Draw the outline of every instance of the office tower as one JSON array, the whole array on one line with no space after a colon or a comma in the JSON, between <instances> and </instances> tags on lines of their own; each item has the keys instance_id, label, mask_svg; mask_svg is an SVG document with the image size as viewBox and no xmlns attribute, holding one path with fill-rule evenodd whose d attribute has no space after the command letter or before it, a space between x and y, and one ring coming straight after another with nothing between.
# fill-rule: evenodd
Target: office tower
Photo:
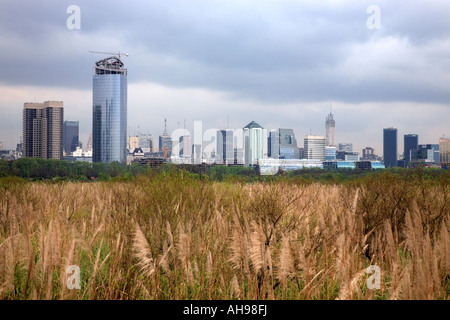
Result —
<instances>
[{"instance_id":1,"label":"office tower","mask_svg":"<svg viewBox=\"0 0 450 320\"><path fill-rule=\"evenodd\" d=\"M397 130L398 129L390 127L392 128L384 128L383 131L383 152L384 164L386 168L390 167L394 167L397 166Z\"/></svg>"},{"instance_id":2,"label":"office tower","mask_svg":"<svg viewBox=\"0 0 450 320\"><path fill-rule=\"evenodd\" d=\"M273 129L269 131L268 144L268 157L275 159L279 159L280 151L280 139L279 130L277 129Z\"/></svg>"},{"instance_id":3,"label":"office tower","mask_svg":"<svg viewBox=\"0 0 450 320\"><path fill-rule=\"evenodd\" d=\"M184 135L179 137L180 151L179 155L182 156L186 157L187 156L192 156L192 141L191 136L187 135Z\"/></svg>"},{"instance_id":4,"label":"office tower","mask_svg":"<svg viewBox=\"0 0 450 320\"><path fill-rule=\"evenodd\" d=\"M162 152L163 153L165 158L170 157L172 152L172 139L170 135L168 135L167 130L167 121L165 118L165 128L163 134L159 136L159 146L160 152Z\"/></svg>"},{"instance_id":5,"label":"office tower","mask_svg":"<svg viewBox=\"0 0 450 320\"><path fill-rule=\"evenodd\" d=\"M92 134L90 134L88 138L88 141L86 149L89 151L92 151L93 146L93 142L91 141L93 141Z\"/></svg>"},{"instance_id":6,"label":"office tower","mask_svg":"<svg viewBox=\"0 0 450 320\"><path fill-rule=\"evenodd\" d=\"M258 124L254 121L253 121L243 128L244 148L244 164L248 166L255 165L259 159L263 159L264 155L264 151L265 137L266 135L263 128Z\"/></svg>"},{"instance_id":7,"label":"office tower","mask_svg":"<svg viewBox=\"0 0 450 320\"><path fill-rule=\"evenodd\" d=\"M145 152L152 152L153 150L153 137L151 134L147 133L148 134L139 134L138 138L139 142L139 147Z\"/></svg>"},{"instance_id":8,"label":"office tower","mask_svg":"<svg viewBox=\"0 0 450 320\"><path fill-rule=\"evenodd\" d=\"M404 157L406 166L408 166L411 161L413 161L418 148L418 135L416 134L405 134L404 137Z\"/></svg>"},{"instance_id":9,"label":"office tower","mask_svg":"<svg viewBox=\"0 0 450 320\"><path fill-rule=\"evenodd\" d=\"M325 160L336 160L336 156L337 148L334 146L325 146Z\"/></svg>"},{"instance_id":10,"label":"office tower","mask_svg":"<svg viewBox=\"0 0 450 320\"><path fill-rule=\"evenodd\" d=\"M93 77L93 162L101 162L108 163L116 161L122 163L126 163L127 157L127 70L118 56L112 56L111 57L97 61L94 68L95 73Z\"/></svg>"},{"instance_id":11,"label":"office tower","mask_svg":"<svg viewBox=\"0 0 450 320\"><path fill-rule=\"evenodd\" d=\"M293 129L279 129L279 158L282 159L298 159L299 157L299 150Z\"/></svg>"},{"instance_id":12,"label":"office tower","mask_svg":"<svg viewBox=\"0 0 450 320\"><path fill-rule=\"evenodd\" d=\"M325 124L326 128L326 143L325 141L326 146L335 146L335 120L334 120L332 112L330 110L330 114L327 116Z\"/></svg>"},{"instance_id":13,"label":"office tower","mask_svg":"<svg viewBox=\"0 0 450 320\"><path fill-rule=\"evenodd\" d=\"M439 161L441 165L446 165L447 167L450 163L450 138L444 138L444 137L439 139Z\"/></svg>"},{"instance_id":14,"label":"office tower","mask_svg":"<svg viewBox=\"0 0 450 320\"><path fill-rule=\"evenodd\" d=\"M307 135L304 140L304 157L307 159L311 159L323 161L325 160L325 137L321 136L319 136Z\"/></svg>"},{"instance_id":15,"label":"office tower","mask_svg":"<svg viewBox=\"0 0 450 320\"><path fill-rule=\"evenodd\" d=\"M64 139L64 151L68 154L76 150L77 146L79 146L79 121L64 121L64 135L63 133Z\"/></svg>"},{"instance_id":16,"label":"office tower","mask_svg":"<svg viewBox=\"0 0 450 320\"><path fill-rule=\"evenodd\" d=\"M23 116L23 135L24 139L23 144L24 152L23 157L34 157L52 159L62 159L63 153L63 123L64 113L62 101L46 101L43 103L24 103Z\"/></svg>"},{"instance_id":17,"label":"office tower","mask_svg":"<svg viewBox=\"0 0 450 320\"><path fill-rule=\"evenodd\" d=\"M439 144L419 144L417 148L417 152L415 153L415 157L416 155L418 161L438 164L439 162Z\"/></svg>"},{"instance_id":18,"label":"office tower","mask_svg":"<svg viewBox=\"0 0 450 320\"><path fill-rule=\"evenodd\" d=\"M373 160L371 161L377 160L378 157L377 156L374 151L374 148L370 147L367 147L362 150L362 159L360 160Z\"/></svg>"},{"instance_id":19,"label":"office tower","mask_svg":"<svg viewBox=\"0 0 450 320\"><path fill-rule=\"evenodd\" d=\"M339 143L338 148L339 151L352 152L353 152L353 147L352 143Z\"/></svg>"},{"instance_id":20,"label":"office tower","mask_svg":"<svg viewBox=\"0 0 450 320\"><path fill-rule=\"evenodd\" d=\"M217 163L230 164L234 164L234 139L233 130L228 129L224 130L217 130L217 138L216 155Z\"/></svg>"},{"instance_id":21,"label":"office tower","mask_svg":"<svg viewBox=\"0 0 450 320\"><path fill-rule=\"evenodd\" d=\"M140 147L139 144L139 137L137 136L130 136L128 139L128 148L130 152L133 152L133 150Z\"/></svg>"}]
</instances>

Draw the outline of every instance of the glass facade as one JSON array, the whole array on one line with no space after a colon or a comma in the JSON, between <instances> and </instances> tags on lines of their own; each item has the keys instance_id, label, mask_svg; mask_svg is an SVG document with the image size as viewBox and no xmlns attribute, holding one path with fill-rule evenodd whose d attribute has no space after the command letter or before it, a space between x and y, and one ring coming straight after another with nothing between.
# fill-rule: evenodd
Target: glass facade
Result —
<instances>
[{"instance_id":1,"label":"glass facade","mask_svg":"<svg viewBox=\"0 0 450 320\"><path fill-rule=\"evenodd\" d=\"M395 128L386 128L384 129L383 130L383 151L384 165L387 167L393 167L397 166L397 129Z\"/></svg>"},{"instance_id":2,"label":"glass facade","mask_svg":"<svg viewBox=\"0 0 450 320\"><path fill-rule=\"evenodd\" d=\"M97 74L93 75L93 161L109 163L114 161L121 162L126 162L127 142L127 77L125 73Z\"/></svg>"},{"instance_id":3,"label":"glass facade","mask_svg":"<svg viewBox=\"0 0 450 320\"><path fill-rule=\"evenodd\" d=\"M407 167L411 161L415 160L415 153L417 152L418 146L418 135L416 134L408 134L404 135L404 156Z\"/></svg>"},{"instance_id":4,"label":"glass facade","mask_svg":"<svg viewBox=\"0 0 450 320\"><path fill-rule=\"evenodd\" d=\"M276 130L272 130L269 132L268 145L268 155L270 158L277 159L279 158L280 152L279 130L277 128Z\"/></svg>"},{"instance_id":5,"label":"glass facade","mask_svg":"<svg viewBox=\"0 0 450 320\"><path fill-rule=\"evenodd\" d=\"M279 158L282 159L298 159L299 157L299 152L298 148L297 143L293 129L279 129Z\"/></svg>"},{"instance_id":6,"label":"glass facade","mask_svg":"<svg viewBox=\"0 0 450 320\"><path fill-rule=\"evenodd\" d=\"M216 155L218 163L230 163L230 164L234 163L234 139L233 130L217 130L217 142Z\"/></svg>"},{"instance_id":7,"label":"glass facade","mask_svg":"<svg viewBox=\"0 0 450 320\"><path fill-rule=\"evenodd\" d=\"M65 121L64 124L64 150L66 153L70 153L76 150L76 148L79 144L79 122L77 121Z\"/></svg>"}]
</instances>

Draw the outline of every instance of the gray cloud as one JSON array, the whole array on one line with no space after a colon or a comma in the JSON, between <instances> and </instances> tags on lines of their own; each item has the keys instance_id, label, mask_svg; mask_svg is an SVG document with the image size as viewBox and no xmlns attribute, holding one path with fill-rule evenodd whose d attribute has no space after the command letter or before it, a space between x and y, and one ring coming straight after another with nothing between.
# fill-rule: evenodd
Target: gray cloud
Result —
<instances>
[{"instance_id":1,"label":"gray cloud","mask_svg":"<svg viewBox=\"0 0 450 320\"><path fill-rule=\"evenodd\" d=\"M130 52L130 56L123 59L129 71L129 84L152 83L176 89L195 88L226 93L227 103L244 101L268 108L265 114L271 114L271 109L287 104L322 103L326 105L332 100L347 104L403 102L446 104L450 98L448 87L450 70L450 4L446 1L423 2L419 0L401 1L299 1L289 0L243 1L179 0L157 1L38 1L3 0L0 5L0 58L3 63L0 79L0 86L27 86L47 88L91 90L94 62L103 56L88 53L88 50ZM81 30L68 30L66 7L76 3L81 9ZM378 5L381 11L381 30L369 30L365 24L369 15L365 10L372 4ZM183 111L182 100L174 97L175 114ZM196 117L214 118L214 114L202 113ZM0 101L0 108L8 107Z\"/></svg>"}]
</instances>

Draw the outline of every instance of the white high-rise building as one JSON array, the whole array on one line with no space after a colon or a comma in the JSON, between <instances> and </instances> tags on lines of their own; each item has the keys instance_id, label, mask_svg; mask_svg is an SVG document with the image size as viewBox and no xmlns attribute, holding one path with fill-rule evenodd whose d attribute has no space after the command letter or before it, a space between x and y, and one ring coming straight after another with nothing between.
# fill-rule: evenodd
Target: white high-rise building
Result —
<instances>
[{"instance_id":1,"label":"white high-rise building","mask_svg":"<svg viewBox=\"0 0 450 320\"><path fill-rule=\"evenodd\" d=\"M254 121L253 121L243 128L244 148L244 165L249 166L256 165L259 159L263 159L265 152L267 155L267 135L266 130Z\"/></svg>"},{"instance_id":2,"label":"white high-rise building","mask_svg":"<svg viewBox=\"0 0 450 320\"><path fill-rule=\"evenodd\" d=\"M307 135L304 140L304 157L307 159L311 159L323 161L325 160L325 137L321 136L319 136Z\"/></svg>"},{"instance_id":3,"label":"white high-rise building","mask_svg":"<svg viewBox=\"0 0 450 320\"><path fill-rule=\"evenodd\" d=\"M325 124L326 126L326 146L335 146L335 120L334 120L332 112L329 112L331 113L327 116Z\"/></svg>"}]
</instances>

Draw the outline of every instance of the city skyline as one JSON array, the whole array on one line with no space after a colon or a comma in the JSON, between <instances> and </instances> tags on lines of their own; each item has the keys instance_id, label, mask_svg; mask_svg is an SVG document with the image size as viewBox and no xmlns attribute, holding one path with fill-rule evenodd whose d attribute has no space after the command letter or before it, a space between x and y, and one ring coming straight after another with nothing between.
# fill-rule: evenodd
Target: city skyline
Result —
<instances>
[{"instance_id":1,"label":"city skyline","mask_svg":"<svg viewBox=\"0 0 450 320\"><path fill-rule=\"evenodd\" d=\"M171 133L185 121L191 133L193 121L203 121L204 128L241 128L253 118L265 128L292 128L299 141L309 133L326 136L323 122L332 100L336 124L335 143L350 141L357 152L368 146L373 147L378 155L382 155L382 128L396 127L400 135L413 132L419 135L420 144L436 144L441 136L450 136L449 127L442 115L448 113L450 94L447 86L450 68L446 58L450 52L450 23L447 18L450 11L450 3L417 3L404 5L382 1L378 3L381 15L381 29L368 28L370 1L322 2L263 1L256 4L231 1L218 7L208 1L181 2L177 1L140 3L132 6L118 0L115 6L105 6L108 1L79 1L81 16L80 29L70 30L66 25L68 3L42 4L17 1L0 3L0 30L4 35L0 57L6 63L0 78L0 140L4 149L13 149L20 140L21 132L20 108L27 101L63 100L65 104L65 117L80 122L80 140L85 145L92 130L91 107L92 101L91 82L92 62L98 60L88 50L122 51L130 53L125 62L134 75L129 80L128 135L137 134L138 128L157 137L163 130L163 120L167 117ZM399 139L398 150L403 150L403 139ZM33 59L29 59L29 50L33 50Z\"/></svg>"}]
</instances>

